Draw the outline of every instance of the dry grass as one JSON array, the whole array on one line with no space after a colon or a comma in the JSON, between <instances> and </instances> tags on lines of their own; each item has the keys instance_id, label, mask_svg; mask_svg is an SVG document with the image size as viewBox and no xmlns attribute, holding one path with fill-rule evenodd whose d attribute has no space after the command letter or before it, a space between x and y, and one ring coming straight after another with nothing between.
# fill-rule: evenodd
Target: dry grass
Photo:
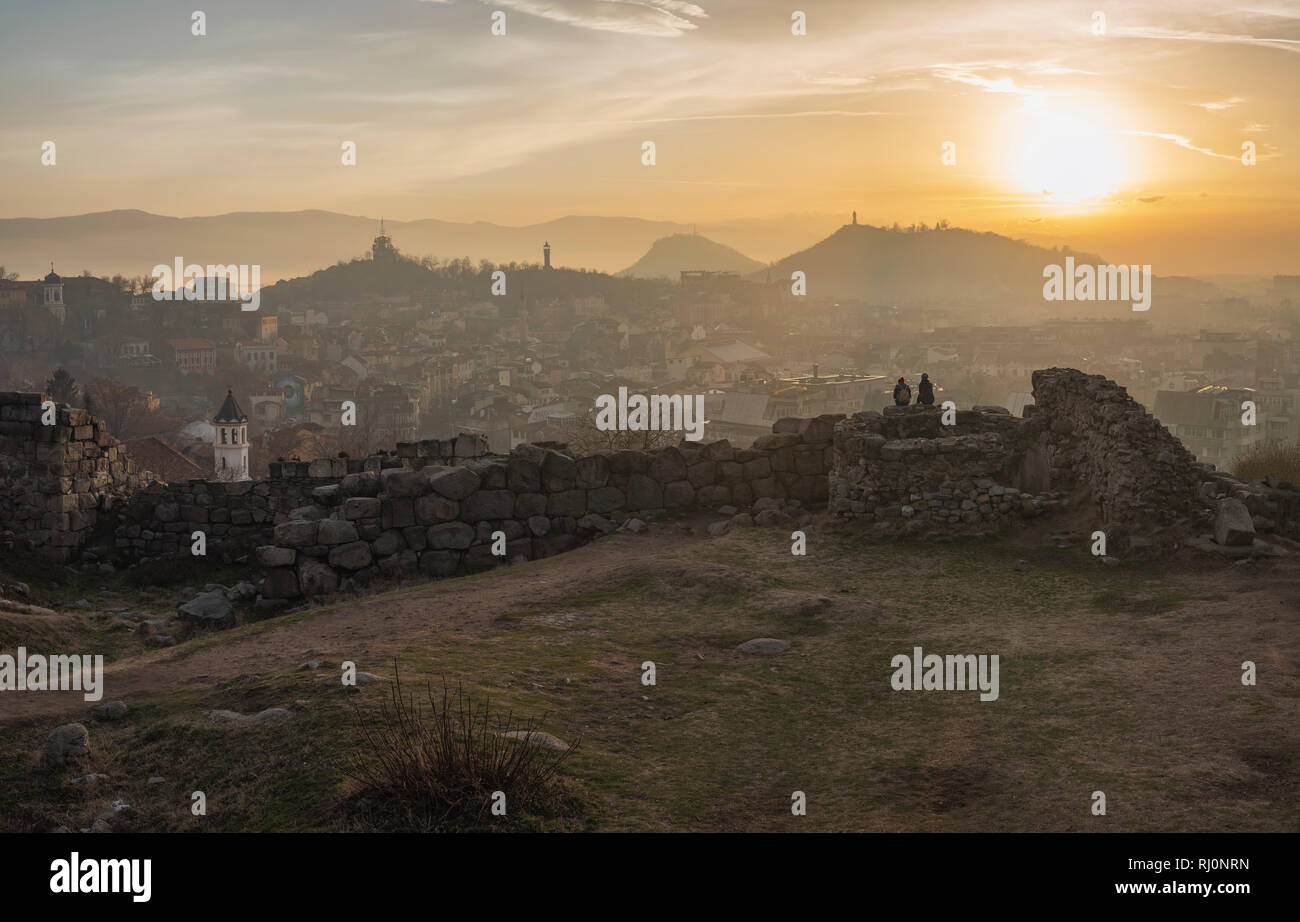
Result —
<instances>
[{"instance_id":1,"label":"dry grass","mask_svg":"<svg viewBox=\"0 0 1300 922\"><path fill-rule=\"evenodd\" d=\"M1246 482L1261 480L1267 477L1277 483L1286 482L1300 486L1300 444L1259 444L1238 455L1232 469L1235 476Z\"/></svg>"},{"instance_id":2,"label":"dry grass","mask_svg":"<svg viewBox=\"0 0 1300 922\"><path fill-rule=\"evenodd\" d=\"M135 828L222 831L328 831L419 828L443 821L446 799L410 814L401 795L361 793L346 767L376 754L349 716L422 750L450 726L484 726L477 703L471 719L457 720L457 692L439 696L440 676L503 712L548 715L546 730L583 745L559 766L560 814L531 813L508 792L508 818L483 816L490 781L451 767L444 788L466 808L448 827L636 831L1295 831L1300 829L1300 681L1291 665L1300 660L1300 566L1289 558L1240 566L1200 554L1103 567L1080 546L1062 551L1025 537L912 544L870 541L861 529L820 524L810 530L808 557L792 557L787 533L753 528L711 540L655 528L650 536L608 539L555 558L272 620L189 642L173 651L129 657L107 688L132 708L122 723L92 723L93 766L110 778L92 792L34 768L48 730L85 714L34 710L29 720L0 720L0 830L47 831L57 825L82 826L112 799L126 799L140 814ZM918 644L928 652L1001 654L1001 698L991 703L969 694L892 692L890 658ZM341 687L337 663L348 658L377 667L400 656L404 684L435 689L419 721L393 729L392 686ZM210 707L250 713L269 707L290 707L293 720L265 728L203 719ZM391 787L435 788L420 769L439 760L402 752ZM761 635L791 641L791 651L777 657L747 657L735 645ZM188 814L190 791L207 791L210 813L200 820ZM808 816L790 815L794 790L808 794ZM1090 795L1106 791L1108 816L1092 817ZM1239 681L1244 660L1258 664L1258 686ZM656 663L657 685L641 684L643 662ZM299 668L311 657L327 661L317 670Z\"/></svg>"}]
</instances>

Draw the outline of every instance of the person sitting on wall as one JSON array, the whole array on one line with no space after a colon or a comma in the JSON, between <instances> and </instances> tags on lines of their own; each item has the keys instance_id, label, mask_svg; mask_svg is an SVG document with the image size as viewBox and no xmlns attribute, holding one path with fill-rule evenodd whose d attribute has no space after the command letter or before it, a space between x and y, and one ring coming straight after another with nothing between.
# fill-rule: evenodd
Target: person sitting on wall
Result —
<instances>
[{"instance_id":1,"label":"person sitting on wall","mask_svg":"<svg viewBox=\"0 0 1300 922\"><path fill-rule=\"evenodd\" d=\"M928 373L923 373L919 384L917 401L918 405L932 406L934 403L934 395L933 384L928 377Z\"/></svg>"},{"instance_id":2,"label":"person sitting on wall","mask_svg":"<svg viewBox=\"0 0 1300 922\"><path fill-rule=\"evenodd\" d=\"M907 406L911 400L911 389L906 383L904 377L900 377L893 390L893 398L896 406Z\"/></svg>"}]
</instances>

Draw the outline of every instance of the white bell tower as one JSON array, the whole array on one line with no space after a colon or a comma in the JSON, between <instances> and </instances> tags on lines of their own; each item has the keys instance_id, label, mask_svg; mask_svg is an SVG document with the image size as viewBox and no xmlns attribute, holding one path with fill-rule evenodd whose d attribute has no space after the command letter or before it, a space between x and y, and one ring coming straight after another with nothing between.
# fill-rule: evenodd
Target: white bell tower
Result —
<instances>
[{"instance_id":1,"label":"white bell tower","mask_svg":"<svg viewBox=\"0 0 1300 922\"><path fill-rule=\"evenodd\" d=\"M249 471L247 429L248 418L241 410L233 397L233 392L228 389L228 394L213 422L215 426L214 439L214 457L215 479L219 481L244 481L250 479Z\"/></svg>"}]
</instances>

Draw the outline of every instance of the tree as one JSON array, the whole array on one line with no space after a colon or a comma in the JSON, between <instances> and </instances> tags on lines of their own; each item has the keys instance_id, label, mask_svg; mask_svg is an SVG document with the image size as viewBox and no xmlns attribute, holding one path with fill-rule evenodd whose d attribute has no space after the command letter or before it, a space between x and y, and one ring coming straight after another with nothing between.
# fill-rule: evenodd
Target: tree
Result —
<instances>
[{"instance_id":1,"label":"tree","mask_svg":"<svg viewBox=\"0 0 1300 922\"><path fill-rule=\"evenodd\" d=\"M587 455L606 450L619 450L624 449L647 451L677 445L683 438L683 432L671 430L647 430L641 431L619 430L602 430L597 427L594 412L575 423L564 427L562 439L576 455Z\"/></svg>"},{"instance_id":2,"label":"tree","mask_svg":"<svg viewBox=\"0 0 1300 922\"><path fill-rule=\"evenodd\" d=\"M87 409L93 408L93 412L105 423L112 434L119 439L124 440L138 437L144 433L144 425L150 414L143 395L138 388L125 385L111 378L96 378L85 389Z\"/></svg>"},{"instance_id":3,"label":"tree","mask_svg":"<svg viewBox=\"0 0 1300 922\"><path fill-rule=\"evenodd\" d=\"M74 378L64 367L59 366L45 383L45 389L54 400L59 403L70 403L76 399L79 389Z\"/></svg>"}]
</instances>

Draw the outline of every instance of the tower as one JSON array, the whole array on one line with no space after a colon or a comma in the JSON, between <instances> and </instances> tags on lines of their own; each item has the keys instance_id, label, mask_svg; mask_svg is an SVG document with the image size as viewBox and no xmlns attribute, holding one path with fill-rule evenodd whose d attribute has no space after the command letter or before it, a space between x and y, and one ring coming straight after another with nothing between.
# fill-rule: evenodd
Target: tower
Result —
<instances>
[{"instance_id":1,"label":"tower","mask_svg":"<svg viewBox=\"0 0 1300 922\"><path fill-rule=\"evenodd\" d=\"M375 238L372 244L372 257L374 261L391 261L395 256L396 252L393 246L390 236L385 232L383 219L381 217L381 226L380 235Z\"/></svg>"},{"instance_id":2,"label":"tower","mask_svg":"<svg viewBox=\"0 0 1300 922\"><path fill-rule=\"evenodd\" d=\"M551 263L551 248L549 242L545 242L543 247L544 261L544 269L548 270L552 268Z\"/></svg>"},{"instance_id":3,"label":"tower","mask_svg":"<svg viewBox=\"0 0 1300 922\"><path fill-rule=\"evenodd\" d=\"M248 418L242 411L233 397L233 391L229 391L213 422L215 426L214 439L214 459L215 479L221 481L242 481L249 480L247 429Z\"/></svg>"},{"instance_id":4,"label":"tower","mask_svg":"<svg viewBox=\"0 0 1300 922\"><path fill-rule=\"evenodd\" d=\"M66 308L63 295L64 284L59 276L54 271L52 262L51 271L43 280L43 305L54 315L61 328L65 318Z\"/></svg>"},{"instance_id":5,"label":"tower","mask_svg":"<svg viewBox=\"0 0 1300 922\"><path fill-rule=\"evenodd\" d=\"M852 214L852 223L855 227L857 224L857 214L855 209Z\"/></svg>"}]
</instances>

